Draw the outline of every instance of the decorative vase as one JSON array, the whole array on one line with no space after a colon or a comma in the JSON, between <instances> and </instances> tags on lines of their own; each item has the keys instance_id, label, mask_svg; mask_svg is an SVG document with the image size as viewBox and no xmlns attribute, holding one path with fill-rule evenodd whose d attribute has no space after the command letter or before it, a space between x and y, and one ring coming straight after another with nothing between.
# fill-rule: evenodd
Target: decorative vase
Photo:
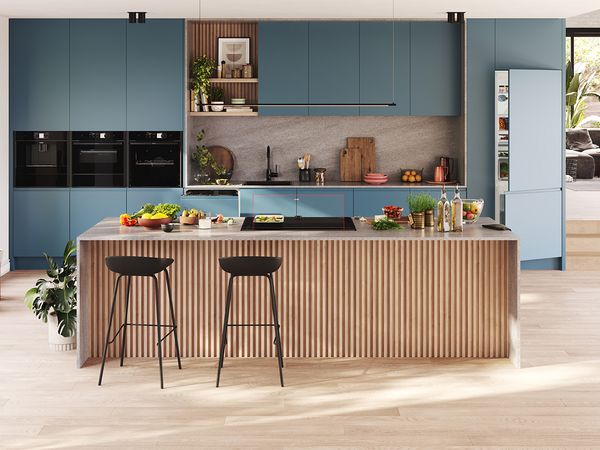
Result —
<instances>
[{"instance_id":1,"label":"decorative vase","mask_svg":"<svg viewBox=\"0 0 600 450\"><path fill-rule=\"evenodd\" d=\"M50 349L56 351L68 351L76 349L76 335L68 337L61 336L58 332L58 320L56 314L48 314L48 340Z\"/></svg>"},{"instance_id":2,"label":"decorative vase","mask_svg":"<svg viewBox=\"0 0 600 450\"><path fill-rule=\"evenodd\" d=\"M202 109L204 112L208 112L209 110L209 105L208 96L205 92L201 92L200 96L201 96Z\"/></svg>"},{"instance_id":3,"label":"decorative vase","mask_svg":"<svg viewBox=\"0 0 600 450\"><path fill-rule=\"evenodd\" d=\"M207 170L204 170L200 172L194 178L197 183L201 185L206 185L210 183L211 179L209 174Z\"/></svg>"},{"instance_id":4,"label":"decorative vase","mask_svg":"<svg viewBox=\"0 0 600 450\"><path fill-rule=\"evenodd\" d=\"M212 101L211 104L211 110L214 112L222 112L224 108L224 102L222 101Z\"/></svg>"},{"instance_id":5,"label":"decorative vase","mask_svg":"<svg viewBox=\"0 0 600 450\"><path fill-rule=\"evenodd\" d=\"M424 221L425 227L434 227L434 211L432 210L426 210L424 214Z\"/></svg>"},{"instance_id":6,"label":"decorative vase","mask_svg":"<svg viewBox=\"0 0 600 450\"><path fill-rule=\"evenodd\" d=\"M197 92L193 90L190 90L190 108L191 112L199 112L200 110L200 101L199 96Z\"/></svg>"},{"instance_id":7,"label":"decorative vase","mask_svg":"<svg viewBox=\"0 0 600 450\"><path fill-rule=\"evenodd\" d=\"M411 212L409 215L409 221L413 229L424 229L425 227L425 213L423 212Z\"/></svg>"}]
</instances>

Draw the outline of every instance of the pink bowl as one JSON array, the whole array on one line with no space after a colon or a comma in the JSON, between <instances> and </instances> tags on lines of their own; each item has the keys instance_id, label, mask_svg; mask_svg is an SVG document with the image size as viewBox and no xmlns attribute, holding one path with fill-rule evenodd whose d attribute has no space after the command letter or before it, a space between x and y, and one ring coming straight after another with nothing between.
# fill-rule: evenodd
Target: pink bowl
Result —
<instances>
[{"instance_id":1,"label":"pink bowl","mask_svg":"<svg viewBox=\"0 0 600 450\"><path fill-rule=\"evenodd\" d=\"M378 173L368 173L364 176L367 177L386 177L387 179L387 175L386 174Z\"/></svg>"},{"instance_id":2,"label":"pink bowl","mask_svg":"<svg viewBox=\"0 0 600 450\"><path fill-rule=\"evenodd\" d=\"M386 178L380 179L376 179L364 177L363 181L368 184L372 184L376 185L383 184L387 183L388 179Z\"/></svg>"},{"instance_id":3,"label":"pink bowl","mask_svg":"<svg viewBox=\"0 0 600 450\"><path fill-rule=\"evenodd\" d=\"M387 177L373 177L365 176L364 179L369 180L379 181L383 180L387 180L389 178Z\"/></svg>"}]
</instances>

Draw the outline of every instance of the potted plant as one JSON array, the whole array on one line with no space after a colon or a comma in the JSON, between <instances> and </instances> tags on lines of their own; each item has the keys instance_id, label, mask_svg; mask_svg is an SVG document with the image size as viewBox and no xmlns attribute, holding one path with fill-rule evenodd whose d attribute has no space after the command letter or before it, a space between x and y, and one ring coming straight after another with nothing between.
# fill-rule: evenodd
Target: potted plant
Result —
<instances>
[{"instance_id":1,"label":"potted plant","mask_svg":"<svg viewBox=\"0 0 600 450\"><path fill-rule=\"evenodd\" d=\"M196 181L200 184L209 184L213 179L218 178L218 179L223 178L228 173L225 167L217 163L214 157L206 146L200 142L204 139L205 133L202 129L197 135L198 144L196 145L196 149L192 154L192 158L198 165L199 172Z\"/></svg>"},{"instance_id":2,"label":"potted plant","mask_svg":"<svg viewBox=\"0 0 600 450\"><path fill-rule=\"evenodd\" d=\"M419 229L423 229L426 225L430 227L434 227L433 212L435 207L436 201L431 195L422 193L420 194L410 194L408 197L408 202L410 211L409 218L412 228Z\"/></svg>"},{"instance_id":3,"label":"potted plant","mask_svg":"<svg viewBox=\"0 0 600 450\"><path fill-rule=\"evenodd\" d=\"M200 100L202 104L202 108L204 111L208 111L208 91L210 84L210 80L216 68L216 64L214 60L204 55L196 59L192 64L191 70L192 74L192 90L195 96L194 106L198 105L198 100Z\"/></svg>"},{"instance_id":4,"label":"potted plant","mask_svg":"<svg viewBox=\"0 0 600 450\"><path fill-rule=\"evenodd\" d=\"M50 257L44 253L48 266L47 274L49 279L40 278L35 286L27 291L25 297L25 305L40 319L48 323L48 335L50 348L57 351L64 351L76 349L77 298L76 281L76 246L74 240L69 240L65 247L63 260L60 266Z\"/></svg>"},{"instance_id":5,"label":"potted plant","mask_svg":"<svg viewBox=\"0 0 600 450\"><path fill-rule=\"evenodd\" d=\"M212 112L219 112L223 111L224 107L224 92L223 88L216 86L210 86L209 91L209 98Z\"/></svg>"}]
</instances>

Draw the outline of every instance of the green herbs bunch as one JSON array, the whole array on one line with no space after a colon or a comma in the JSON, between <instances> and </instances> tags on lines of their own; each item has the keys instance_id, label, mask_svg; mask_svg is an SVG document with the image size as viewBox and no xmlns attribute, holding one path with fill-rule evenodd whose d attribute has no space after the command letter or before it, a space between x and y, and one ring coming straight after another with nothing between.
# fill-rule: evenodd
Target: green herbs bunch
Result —
<instances>
[{"instance_id":1,"label":"green herbs bunch","mask_svg":"<svg viewBox=\"0 0 600 450\"><path fill-rule=\"evenodd\" d=\"M393 220L386 217L384 217L372 223L372 228L379 231L395 229L403 229L402 225L401 225Z\"/></svg>"},{"instance_id":2,"label":"green herbs bunch","mask_svg":"<svg viewBox=\"0 0 600 450\"><path fill-rule=\"evenodd\" d=\"M419 213L434 209L436 204L436 200L431 195L422 193L420 194L409 194L408 199L408 203L411 213Z\"/></svg>"}]
</instances>

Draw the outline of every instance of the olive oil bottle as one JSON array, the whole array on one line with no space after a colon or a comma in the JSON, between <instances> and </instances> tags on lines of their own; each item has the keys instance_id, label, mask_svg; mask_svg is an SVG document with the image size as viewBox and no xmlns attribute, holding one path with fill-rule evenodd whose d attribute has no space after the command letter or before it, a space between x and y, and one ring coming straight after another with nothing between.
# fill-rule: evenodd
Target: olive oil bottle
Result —
<instances>
[{"instance_id":1,"label":"olive oil bottle","mask_svg":"<svg viewBox=\"0 0 600 450\"><path fill-rule=\"evenodd\" d=\"M446 189L443 185L441 197L437 205L437 231L442 232L446 232L450 231L451 227L451 205L448 199L446 193Z\"/></svg>"},{"instance_id":2,"label":"olive oil bottle","mask_svg":"<svg viewBox=\"0 0 600 450\"><path fill-rule=\"evenodd\" d=\"M463 203L461 198L459 188L457 184L455 191L455 194L452 203L452 215L451 230L457 232L463 232Z\"/></svg>"}]
</instances>

